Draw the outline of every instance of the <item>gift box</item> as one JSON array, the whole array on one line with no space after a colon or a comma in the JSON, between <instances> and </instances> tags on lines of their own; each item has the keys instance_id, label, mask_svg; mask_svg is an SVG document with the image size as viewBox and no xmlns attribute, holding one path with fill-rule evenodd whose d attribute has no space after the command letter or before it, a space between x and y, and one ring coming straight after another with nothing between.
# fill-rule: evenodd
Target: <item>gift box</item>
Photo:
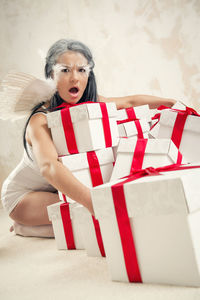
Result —
<instances>
[{"instance_id":1,"label":"gift box","mask_svg":"<svg viewBox=\"0 0 200 300\"><path fill-rule=\"evenodd\" d=\"M149 136L150 125L149 122L148 123L146 119L143 119L139 120L131 121L119 124L118 123L119 137L119 143L120 143L121 138L128 138L132 137L137 138L148 138ZM119 144L118 144L117 146L113 147L114 160L115 159L116 161L117 151Z\"/></svg>"},{"instance_id":2,"label":"gift box","mask_svg":"<svg viewBox=\"0 0 200 300\"><path fill-rule=\"evenodd\" d=\"M150 126L146 119L142 119L142 120L129 121L129 122L122 123L118 125L119 135L119 137L127 137L127 138L135 136L136 137L143 138L145 133L147 136L148 131L150 130Z\"/></svg>"},{"instance_id":3,"label":"gift box","mask_svg":"<svg viewBox=\"0 0 200 300\"><path fill-rule=\"evenodd\" d=\"M74 154L101 149L107 147L111 147L118 144L118 130L116 122L116 118L117 112L115 103L88 103L86 104L76 105L72 107L52 112L47 115L48 126L51 130L52 138L59 156L62 155Z\"/></svg>"},{"instance_id":4,"label":"gift box","mask_svg":"<svg viewBox=\"0 0 200 300\"><path fill-rule=\"evenodd\" d=\"M130 282L137 282L161 284L168 284L188 286L200 286L200 190L199 186L200 178L200 169L183 170L170 172L163 175L157 175L159 171L148 168L145 172L154 176L148 176L133 180L133 178L105 184L91 190L93 204L95 215L99 219L111 280ZM140 176L138 172L134 179Z\"/></svg>"},{"instance_id":5,"label":"gift box","mask_svg":"<svg viewBox=\"0 0 200 300\"><path fill-rule=\"evenodd\" d=\"M88 256L95 257L105 257L105 252L99 222L95 217L91 215L87 209L84 206L80 206L76 208L76 215L78 216L79 220L79 226L81 227L81 231L83 239L84 247L86 251Z\"/></svg>"},{"instance_id":6,"label":"gift box","mask_svg":"<svg viewBox=\"0 0 200 300\"><path fill-rule=\"evenodd\" d=\"M171 139L183 155L188 162L194 163L200 161L200 116L193 109L187 108L185 110L171 109L166 109L162 110L159 121L150 132L153 137L160 139L164 138Z\"/></svg>"},{"instance_id":7,"label":"gift box","mask_svg":"<svg viewBox=\"0 0 200 300\"><path fill-rule=\"evenodd\" d=\"M167 165L174 163L186 163L178 149L170 139L138 139L131 138L127 139L121 139L117 151L117 156L111 177L111 181L115 180L128 175L134 170L139 169L146 168L151 166L155 167L159 167Z\"/></svg>"},{"instance_id":8,"label":"gift box","mask_svg":"<svg viewBox=\"0 0 200 300\"><path fill-rule=\"evenodd\" d=\"M52 223L54 233L57 246L58 250L62 250L69 249L67 250L78 249L84 249L84 246L82 234L79 221L79 217L76 213L77 211L75 208L80 205L76 203L72 204L67 203L63 202L59 202L48 206L47 207L47 208L49 219Z\"/></svg>"},{"instance_id":9,"label":"gift box","mask_svg":"<svg viewBox=\"0 0 200 300\"><path fill-rule=\"evenodd\" d=\"M160 125L159 124L160 116L163 110L166 109L173 109L186 110L186 107L182 102L178 101L170 108L170 107L161 106L157 108L159 109L153 109L151 110L152 114L151 128L149 134L149 138L157 138Z\"/></svg>"},{"instance_id":10,"label":"gift box","mask_svg":"<svg viewBox=\"0 0 200 300\"><path fill-rule=\"evenodd\" d=\"M112 148L106 148L95 151L91 151L86 153L82 153L70 155L59 157L59 159L72 173L77 179L85 185L90 188L97 185L108 182L110 179L113 169L113 164L114 160ZM66 195L64 195L59 191L59 196L60 200L71 203L76 202L70 198Z\"/></svg>"},{"instance_id":11,"label":"gift box","mask_svg":"<svg viewBox=\"0 0 200 300\"><path fill-rule=\"evenodd\" d=\"M68 168L79 181L90 188L104 183L109 181L113 168L113 164L114 160L112 148L107 148L99 150L60 157L60 159L64 165ZM79 206L76 210L79 215L79 226L83 237L84 235L84 246L89 256L105 256L103 248L103 243L101 237L101 232L99 227L98 220L95 220L87 210L83 206ZM65 201L73 203L74 201L67 196L60 193L60 198ZM80 215L83 214L83 216Z\"/></svg>"},{"instance_id":12,"label":"gift box","mask_svg":"<svg viewBox=\"0 0 200 300\"><path fill-rule=\"evenodd\" d=\"M130 121L142 119L146 119L148 121L146 122L151 122L151 114L152 114L150 110L148 105L140 105L142 106L129 107L129 108L117 110L117 120L118 124Z\"/></svg>"}]
</instances>

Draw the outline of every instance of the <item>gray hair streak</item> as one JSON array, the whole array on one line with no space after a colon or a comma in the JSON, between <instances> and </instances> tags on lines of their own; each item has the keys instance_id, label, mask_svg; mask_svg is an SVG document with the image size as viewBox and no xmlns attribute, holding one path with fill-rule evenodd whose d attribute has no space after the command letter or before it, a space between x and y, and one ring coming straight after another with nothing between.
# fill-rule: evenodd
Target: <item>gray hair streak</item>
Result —
<instances>
[{"instance_id":1,"label":"gray hair streak","mask_svg":"<svg viewBox=\"0 0 200 300\"><path fill-rule=\"evenodd\" d=\"M91 51L90 50L87 46L80 42L75 40L61 39L60 39L51 46L47 54L46 59L45 72L45 76L46 78L50 78L53 70L53 67L56 63L59 56L64 53L68 51L72 51L80 53L86 58L91 69L92 70L93 69L95 64L94 63Z\"/></svg>"}]
</instances>

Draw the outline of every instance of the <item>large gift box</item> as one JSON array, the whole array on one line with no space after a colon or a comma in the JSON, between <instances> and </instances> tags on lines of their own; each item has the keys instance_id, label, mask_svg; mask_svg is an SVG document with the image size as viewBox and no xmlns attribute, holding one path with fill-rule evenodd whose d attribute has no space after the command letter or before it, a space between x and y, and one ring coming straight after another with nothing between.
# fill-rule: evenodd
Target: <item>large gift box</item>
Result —
<instances>
[{"instance_id":1,"label":"large gift box","mask_svg":"<svg viewBox=\"0 0 200 300\"><path fill-rule=\"evenodd\" d=\"M95 215L99 220L108 264L112 280L123 281L163 284L170 284L188 286L200 286L200 190L199 186L200 178L200 169L193 169L169 172L164 175L158 175L158 170L151 168L139 172L132 178L109 183L103 185L92 189L92 198ZM156 176L148 176L133 180L145 174L151 174Z\"/></svg>"},{"instance_id":2,"label":"large gift box","mask_svg":"<svg viewBox=\"0 0 200 300\"><path fill-rule=\"evenodd\" d=\"M111 181L129 175L133 170L140 169L152 166L155 167L159 167L167 165L174 163L185 163L184 159L178 149L170 139L138 139L130 138L128 139L121 139L117 151L117 156L111 177Z\"/></svg>"},{"instance_id":3,"label":"large gift box","mask_svg":"<svg viewBox=\"0 0 200 300\"><path fill-rule=\"evenodd\" d=\"M159 122L151 129L150 133L153 137L158 139L163 138L171 139L183 155L188 162L196 162L200 161L200 115L191 108L186 107L183 109L163 109L160 114Z\"/></svg>"},{"instance_id":4,"label":"large gift box","mask_svg":"<svg viewBox=\"0 0 200 300\"><path fill-rule=\"evenodd\" d=\"M77 211L75 208L80 205L75 203L71 204L63 202L58 202L47 207L47 208L49 219L52 223L54 233L57 246L58 249L62 250L66 249L70 250L75 249L84 249L84 245L79 219L79 215L77 215Z\"/></svg>"},{"instance_id":5,"label":"large gift box","mask_svg":"<svg viewBox=\"0 0 200 300\"><path fill-rule=\"evenodd\" d=\"M58 155L65 155L85 152L114 146L118 144L118 130L116 120L117 109L115 103L85 103L87 104L76 105L72 107L52 112L47 115L48 126L51 130L52 138L58 153Z\"/></svg>"}]
</instances>

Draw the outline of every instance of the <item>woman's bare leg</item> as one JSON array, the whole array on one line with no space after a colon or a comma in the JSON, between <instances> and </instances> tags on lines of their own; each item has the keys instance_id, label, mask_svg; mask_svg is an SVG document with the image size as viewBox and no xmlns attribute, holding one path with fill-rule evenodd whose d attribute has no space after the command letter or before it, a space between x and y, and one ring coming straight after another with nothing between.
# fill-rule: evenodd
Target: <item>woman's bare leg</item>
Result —
<instances>
[{"instance_id":1,"label":"woman's bare leg","mask_svg":"<svg viewBox=\"0 0 200 300\"><path fill-rule=\"evenodd\" d=\"M14 209L10 214L11 218L18 223L25 225L32 226L39 225L43 225L52 224L49 220L47 210L47 206L53 204L60 201L57 193L45 192L30 192L24 196Z\"/></svg>"},{"instance_id":2,"label":"woman's bare leg","mask_svg":"<svg viewBox=\"0 0 200 300\"><path fill-rule=\"evenodd\" d=\"M47 207L49 205L59 202L59 198L56 193L44 192L31 192L25 195L23 199L22 199L11 213L10 216L15 222L9 231L15 231L15 233L24 236L50 237L54 237L53 231L51 223L48 218Z\"/></svg>"}]
</instances>

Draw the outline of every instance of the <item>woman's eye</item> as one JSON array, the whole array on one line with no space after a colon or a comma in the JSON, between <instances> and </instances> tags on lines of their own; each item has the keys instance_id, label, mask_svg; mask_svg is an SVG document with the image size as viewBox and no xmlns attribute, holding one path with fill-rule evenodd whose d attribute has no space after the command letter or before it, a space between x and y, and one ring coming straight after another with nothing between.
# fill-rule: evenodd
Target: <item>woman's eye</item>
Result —
<instances>
[{"instance_id":1,"label":"woman's eye","mask_svg":"<svg viewBox=\"0 0 200 300\"><path fill-rule=\"evenodd\" d=\"M79 72L84 73L87 71L83 68L81 68L80 67Z\"/></svg>"},{"instance_id":2,"label":"woman's eye","mask_svg":"<svg viewBox=\"0 0 200 300\"><path fill-rule=\"evenodd\" d=\"M68 73L69 71L69 69L67 68L63 69L62 68L62 72Z\"/></svg>"}]
</instances>

